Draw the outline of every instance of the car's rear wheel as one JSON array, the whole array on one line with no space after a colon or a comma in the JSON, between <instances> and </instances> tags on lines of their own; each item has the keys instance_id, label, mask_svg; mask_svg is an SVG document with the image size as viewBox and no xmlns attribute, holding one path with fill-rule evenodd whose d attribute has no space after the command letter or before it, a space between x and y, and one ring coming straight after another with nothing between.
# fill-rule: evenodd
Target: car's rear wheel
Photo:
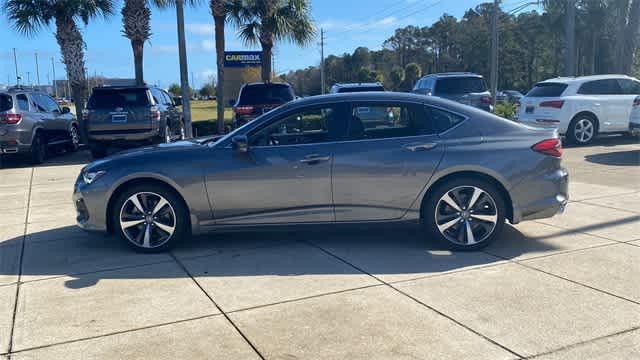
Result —
<instances>
[{"instance_id":1,"label":"car's rear wheel","mask_svg":"<svg viewBox=\"0 0 640 360\"><path fill-rule=\"evenodd\" d=\"M485 247L491 243L503 229L505 218L505 201L499 190L491 183L482 179L458 178L440 185L434 189L423 204L422 219L429 232L435 239L453 249L466 251L477 250Z\"/></svg>"},{"instance_id":2,"label":"car's rear wheel","mask_svg":"<svg viewBox=\"0 0 640 360\"><path fill-rule=\"evenodd\" d=\"M586 145L592 142L595 138L597 134L597 125L596 121L592 116L586 115L580 115L573 119L569 127L566 135L569 142L574 144L581 145Z\"/></svg>"},{"instance_id":3,"label":"car's rear wheel","mask_svg":"<svg viewBox=\"0 0 640 360\"><path fill-rule=\"evenodd\" d=\"M181 240L186 237L189 232L188 212L182 200L171 189L155 184L139 184L131 187L119 194L114 204L111 216L112 221L120 236L125 242L136 250L142 252L159 252L168 250Z\"/></svg>"},{"instance_id":4,"label":"car's rear wheel","mask_svg":"<svg viewBox=\"0 0 640 360\"><path fill-rule=\"evenodd\" d=\"M30 157L31 163L35 164L39 164L43 163L46 157L47 146L45 137L43 136L42 132L38 131L35 134L32 140Z\"/></svg>"}]
</instances>

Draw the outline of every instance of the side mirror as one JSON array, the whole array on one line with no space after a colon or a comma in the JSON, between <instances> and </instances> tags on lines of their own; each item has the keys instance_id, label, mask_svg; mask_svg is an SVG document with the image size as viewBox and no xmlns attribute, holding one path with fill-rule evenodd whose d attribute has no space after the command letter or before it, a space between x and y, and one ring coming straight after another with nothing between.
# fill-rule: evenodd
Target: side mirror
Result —
<instances>
[{"instance_id":1,"label":"side mirror","mask_svg":"<svg viewBox=\"0 0 640 360\"><path fill-rule=\"evenodd\" d=\"M175 106L181 106L183 105L182 98L180 97L174 97L173 100Z\"/></svg>"},{"instance_id":2,"label":"side mirror","mask_svg":"<svg viewBox=\"0 0 640 360\"><path fill-rule=\"evenodd\" d=\"M234 150L240 153L245 153L247 152L249 148L248 139L246 135L237 135L232 138L232 146Z\"/></svg>"},{"instance_id":3,"label":"side mirror","mask_svg":"<svg viewBox=\"0 0 640 360\"><path fill-rule=\"evenodd\" d=\"M228 99L228 103L229 107L234 107L236 102L234 99L230 99L229 101Z\"/></svg>"},{"instance_id":4,"label":"side mirror","mask_svg":"<svg viewBox=\"0 0 640 360\"><path fill-rule=\"evenodd\" d=\"M68 107L62 107L62 114L67 114L71 112L70 108Z\"/></svg>"}]
</instances>

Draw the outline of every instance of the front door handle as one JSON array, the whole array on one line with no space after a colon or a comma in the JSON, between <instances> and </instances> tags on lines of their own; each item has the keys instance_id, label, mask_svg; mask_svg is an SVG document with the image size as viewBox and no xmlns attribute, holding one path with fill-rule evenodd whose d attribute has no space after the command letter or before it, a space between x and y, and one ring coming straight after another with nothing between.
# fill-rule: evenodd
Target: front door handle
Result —
<instances>
[{"instance_id":1,"label":"front door handle","mask_svg":"<svg viewBox=\"0 0 640 360\"><path fill-rule=\"evenodd\" d=\"M316 164L322 162L326 162L330 160L331 160L331 156L323 156L315 154L311 155L305 156L305 158L300 160L301 163L309 164L311 165Z\"/></svg>"},{"instance_id":2,"label":"front door handle","mask_svg":"<svg viewBox=\"0 0 640 360\"><path fill-rule=\"evenodd\" d=\"M418 144L410 144L405 146L405 150L406 149L413 152L424 151L430 150L436 147L438 143L422 143Z\"/></svg>"}]
</instances>

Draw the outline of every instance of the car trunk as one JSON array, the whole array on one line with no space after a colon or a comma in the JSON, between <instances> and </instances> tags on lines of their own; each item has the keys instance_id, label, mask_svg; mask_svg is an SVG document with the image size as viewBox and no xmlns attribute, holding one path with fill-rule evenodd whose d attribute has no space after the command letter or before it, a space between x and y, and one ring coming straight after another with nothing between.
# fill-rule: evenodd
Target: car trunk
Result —
<instances>
[{"instance_id":1,"label":"car trunk","mask_svg":"<svg viewBox=\"0 0 640 360\"><path fill-rule=\"evenodd\" d=\"M542 120L548 119L557 120L557 115L564 104L562 99L562 95L568 86L567 84L557 83L540 83L535 85L533 89L521 100L520 117L524 118L531 117L536 117Z\"/></svg>"},{"instance_id":2,"label":"car trunk","mask_svg":"<svg viewBox=\"0 0 640 360\"><path fill-rule=\"evenodd\" d=\"M125 132L148 131L152 128L152 122L154 117L151 100L146 89L141 88L139 89L95 89L88 104L86 116L89 131L95 133L96 132L113 133Z\"/></svg>"}]
</instances>

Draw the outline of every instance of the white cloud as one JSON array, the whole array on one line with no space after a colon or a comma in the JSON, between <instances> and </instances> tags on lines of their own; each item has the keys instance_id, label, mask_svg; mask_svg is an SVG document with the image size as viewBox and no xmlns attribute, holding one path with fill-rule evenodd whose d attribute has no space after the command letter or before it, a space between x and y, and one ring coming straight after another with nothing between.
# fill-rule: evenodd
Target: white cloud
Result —
<instances>
[{"instance_id":1,"label":"white cloud","mask_svg":"<svg viewBox=\"0 0 640 360\"><path fill-rule=\"evenodd\" d=\"M185 29L192 34L204 36L205 35L213 35L214 33L214 25L209 23L190 23L185 25Z\"/></svg>"},{"instance_id":2,"label":"white cloud","mask_svg":"<svg viewBox=\"0 0 640 360\"><path fill-rule=\"evenodd\" d=\"M211 39L204 39L206 40L202 40L200 44L201 47L204 51L211 52L215 51L215 41Z\"/></svg>"},{"instance_id":3,"label":"white cloud","mask_svg":"<svg viewBox=\"0 0 640 360\"><path fill-rule=\"evenodd\" d=\"M330 20L322 22L317 26L330 31L332 30L339 31L355 31L376 29L389 27L398 25L399 19L393 16L383 18L372 21L355 22Z\"/></svg>"}]
</instances>

